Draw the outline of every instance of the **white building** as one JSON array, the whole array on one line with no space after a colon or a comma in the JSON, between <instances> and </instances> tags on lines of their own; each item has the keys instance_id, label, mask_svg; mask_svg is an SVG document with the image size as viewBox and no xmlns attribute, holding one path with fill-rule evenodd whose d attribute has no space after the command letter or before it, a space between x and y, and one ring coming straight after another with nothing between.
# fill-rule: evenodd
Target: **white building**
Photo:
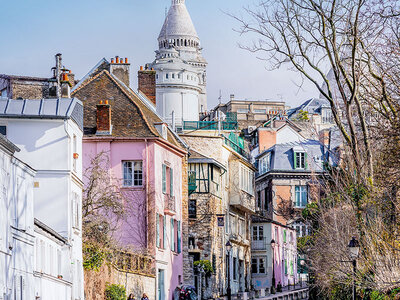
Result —
<instances>
[{"instance_id":1,"label":"white building","mask_svg":"<svg viewBox=\"0 0 400 300\"><path fill-rule=\"evenodd\" d=\"M159 49L156 53L156 59L150 66L156 70L156 105L157 111L169 124L173 123L173 116L176 127L181 127L184 121L197 121L199 118L199 113L207 111L206 82L206 69L207 63L203 57L201 51L200 41L192 21L185 4L185 0L172 0L172 4L167 15L158 39Z\"/></svg>"},{"instance_id":2,"label":"white building","mask_svg":"<svg viewBox=\"0 0 400 300\"><path fill-rule=\"evenodd\" d=\"M72 284L72 299L84 299L83 290L82 245L81 223L82 175L82 164L81 160L83 127L83 107L81 102L76 99L62 98L64 99L17 100L0 99L0 126L4 126L7 137L22 150L16 156L30 165L37 171L34 183L34 214L36 218L45 224L66 240L71 247L71 253L66 264L71 267L70 274L64 275ZM54 299L54 295L47 297L43 294L39 294L52 287L39 287L34 286L37 299ZM68 299L63 295L57 295L57 299ZM50 275L63 275L51 272Z\"/></svg>"},{"instance_id":3,"label":"white building","mask_svg":"<svg viewBox=\"0 0 400 300\"><path fill-rule=\"evenodd\" d=\"M0 299L5 300L11 300L34 299L34 281L33 274L34 238L33 209L33 180L35 172L32 168L18 159L13 155L20 150L0 133L0 241Z\"/></svg>"}]
</instances>

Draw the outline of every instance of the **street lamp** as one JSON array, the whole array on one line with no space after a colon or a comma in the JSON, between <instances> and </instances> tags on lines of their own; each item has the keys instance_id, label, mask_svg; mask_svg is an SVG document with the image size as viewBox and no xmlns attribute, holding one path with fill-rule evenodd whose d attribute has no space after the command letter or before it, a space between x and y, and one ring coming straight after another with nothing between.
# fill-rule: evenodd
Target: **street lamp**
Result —
<instances>
[{"instance_id":1,"label":"street lamp","mask_svg":"<svg viewBox=\"0 0 400 300\"><path fill-rule=\"evenodd\" d=\"M272 248L272 279L271 293L274 294L275 294L275 276L274 267L275 263L274 256L275 240L273 238L270 243Z\"/></svg>"},{"instance_id":2,"label":"street lamp","mask_svg":"<svg viewBox=\"0 0 400 300\"><path fill-rule=\"evenodd\" d=\"M302 259L300 261L300 267L301 265L300 272L300 285L302 288L302 282L303 284L302 278L302 274L304 271L305 261L306 260Z\"/></svg>"},{"instance_id":3,"label":"street lamp","mask_svg":"<svg viewBox=\"0 0 400 300\"><path fill-rule=\"evenodd\" d=\"M227 265L228 275L228 279L227 294L228 300L231 300L231 287L230 282L231 278L230 269L230 251L231 253L232 246L229 240L228 241L225 246L228 253L228 260Z\"/></svg>"},{"instance_id":4,"label":"street lamp","mask_svg":"<svg viewBox=\"0 0 400 300\"><path fill-rule=\"evenodd\" d=\"M353 300L357 299L356 298L356 286L355 282L356 272L356 260L358 257L360 249L359 241L354 237L352 237L352 238L350 241L348 246L350 258L352 259L353 269Z\"/></svg>"}]
</instances>

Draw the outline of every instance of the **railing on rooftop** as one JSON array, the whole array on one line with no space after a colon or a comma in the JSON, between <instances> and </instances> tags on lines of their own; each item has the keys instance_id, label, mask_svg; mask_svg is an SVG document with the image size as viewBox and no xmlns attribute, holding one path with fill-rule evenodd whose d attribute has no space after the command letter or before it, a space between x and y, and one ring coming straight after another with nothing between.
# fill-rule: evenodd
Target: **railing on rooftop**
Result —
<instances>
[{"instance_id":1,"label":"railing on rooftop","mask_svg":"<svg viewBox=\"0 0 400 300\"><path fill-rule=\"evenodd\" d=\"M184 121L183 124L183 130L218 130L218 121ZM221 130L235 130L239 127L236 121L222 121L221 124Z\"/></svg>"},{"instance_id":2,"label":"railing on rooftop","mask_svg":"<svg viewBox=\"0 0 400 300\"><path fill-rule=\"evenodd\" d=\"M236 152L248 160L250 160L250 154L247 152L240 146L229 138L225 136L224 135L225 144L230 147Z\"/></svg>"}]
</instances>

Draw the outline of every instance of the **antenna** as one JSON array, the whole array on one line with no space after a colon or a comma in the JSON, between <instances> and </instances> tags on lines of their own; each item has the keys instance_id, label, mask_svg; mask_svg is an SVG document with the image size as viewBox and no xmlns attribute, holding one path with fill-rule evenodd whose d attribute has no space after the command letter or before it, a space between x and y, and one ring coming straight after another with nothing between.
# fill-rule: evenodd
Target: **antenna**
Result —
<instances>
[{"instance_id":1,"label":"antenna","mask_svg":"<svg viewBox=\"0 0 400 300\"><path fill-rule=\"evenodd\" d=\"M220 89L219 92L219 99L218 97L219 101L219 104L221 104L222 97L222 93Z\"/></svg>"},{"instance_id":2,"label":"antenna","mask_svg":"<svg viewBox=\"0 0 400 300\"><path fill-rule=\"evenodd\" d=\"M167 5L165 8L165 17L167 17L168 11Z\"/></svg>"}]
</instances>

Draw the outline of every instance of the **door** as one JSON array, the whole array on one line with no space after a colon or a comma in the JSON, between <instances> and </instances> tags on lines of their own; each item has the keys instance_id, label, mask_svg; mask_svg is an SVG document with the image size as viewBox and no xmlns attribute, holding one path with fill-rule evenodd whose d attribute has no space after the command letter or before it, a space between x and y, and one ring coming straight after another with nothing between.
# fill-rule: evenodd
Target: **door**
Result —
<instances>
[{"instance_id":1,"label":"door","mask_svg":"<svg viewBox=\"0 0 400 300\"><path fill-rule=\"evenodd\" d=\"M158 272L158 300L165 300L165 293L164 276L164 270L159 269Z\"/></svg>"}]
</instances>

